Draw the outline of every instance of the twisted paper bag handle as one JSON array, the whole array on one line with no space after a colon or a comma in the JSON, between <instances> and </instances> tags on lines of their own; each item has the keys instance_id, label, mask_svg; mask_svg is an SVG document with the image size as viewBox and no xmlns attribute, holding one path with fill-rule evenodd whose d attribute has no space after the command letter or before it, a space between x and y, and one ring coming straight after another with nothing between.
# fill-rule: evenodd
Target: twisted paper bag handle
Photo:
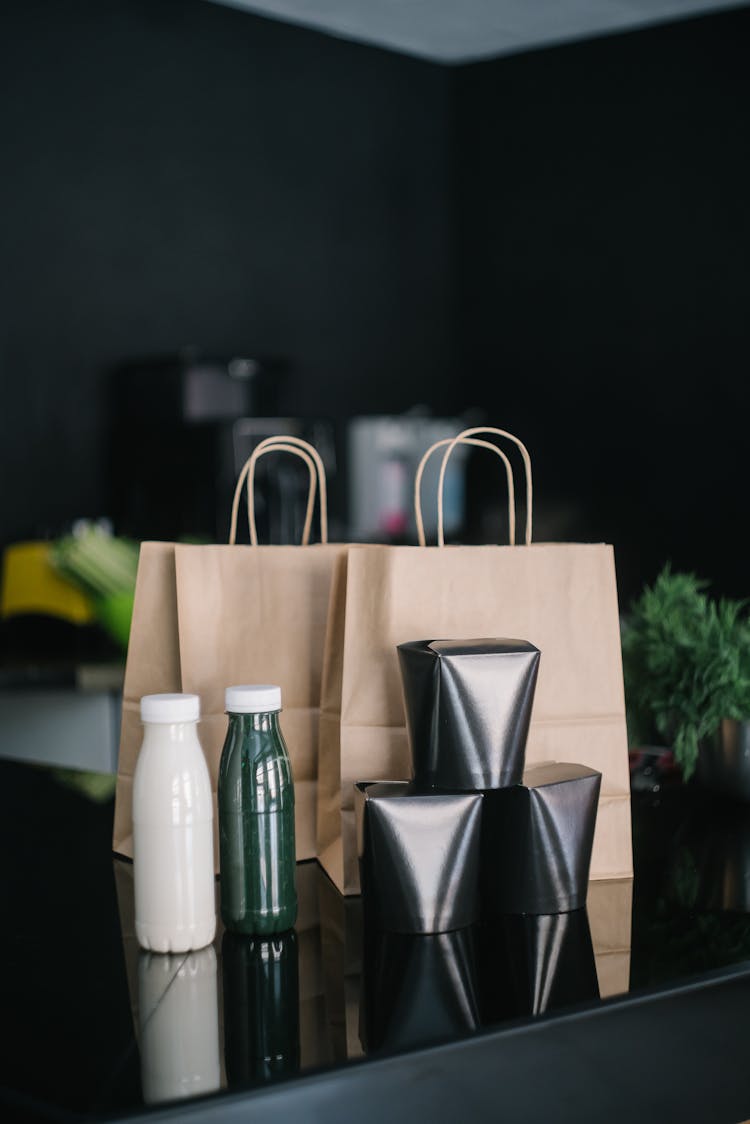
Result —
<instances>
[{"instance_id":1,"label":"twisted paper bag handle","mask_svg":"<svg viewBox=\"0 0 750 1124\"><path fill-rule=\"evenodd\" d=\"M245 462L238 477L233 500L229 540L230 545L235 545L236 539L238 513L242 487L247 479L248 521L251 545L258 546L258 540L255 513L254 488L256 464L260 457L271 452L288 452L301 458L307 466L310 478L306 511L301 543L304 547L309 544L317 484L320 488L320 543L328 543L327 490L325 469L319 453L310 443L291 435L277 435L266 438L259 443Z\"/></svg>"}]
</instances>

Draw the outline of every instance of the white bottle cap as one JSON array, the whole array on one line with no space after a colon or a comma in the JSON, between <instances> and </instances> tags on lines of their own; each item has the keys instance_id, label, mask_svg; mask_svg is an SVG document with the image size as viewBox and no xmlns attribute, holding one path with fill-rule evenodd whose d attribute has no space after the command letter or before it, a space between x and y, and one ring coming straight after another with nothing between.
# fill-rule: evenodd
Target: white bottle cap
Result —
<instances>
[{"instance_id":1,"label":"white bottle cap","mask_svg":"<svg viewBox=\"0 0 750 1124\"><path fill-rule=\"evenodd\" d=\"M261 684L253 685L227 686L225 693L225 708L228 713L263 713L281 710L281 688L275 685Z\"/></svg>"},{"instance_id":2,"label":"white bottle cap","mask_svg":"<svg viewBox=\"0 0 750 1124\"><path fill-rule=\"evenodd\" d=\"M140 705L141 716L142 722L167 723L173 723L198 721L200 717L200 697L195 694L153 694L142 697Z\"/></svg>"}]
</instances>

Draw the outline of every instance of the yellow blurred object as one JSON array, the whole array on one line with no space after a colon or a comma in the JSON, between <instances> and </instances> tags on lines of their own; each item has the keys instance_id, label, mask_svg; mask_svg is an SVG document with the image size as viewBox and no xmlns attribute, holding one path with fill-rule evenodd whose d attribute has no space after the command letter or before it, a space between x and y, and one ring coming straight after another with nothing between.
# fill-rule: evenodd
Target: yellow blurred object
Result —
<instances>
[{"instance_id":1,"label":"yellow blurred object","mask_svg":"<svg viewBox=\"0 0 750 1124\"><path fill-rule=\"evenodd\" d=\"M5 549L2 582L0 589L0 617L6 618L23 614L45 614L61 618L76 624L87 624L95 618L92 608L86 596L58 575L51 565L50 558L51 543L33 541L13 544Z\"/></svg>"}]
</instances>

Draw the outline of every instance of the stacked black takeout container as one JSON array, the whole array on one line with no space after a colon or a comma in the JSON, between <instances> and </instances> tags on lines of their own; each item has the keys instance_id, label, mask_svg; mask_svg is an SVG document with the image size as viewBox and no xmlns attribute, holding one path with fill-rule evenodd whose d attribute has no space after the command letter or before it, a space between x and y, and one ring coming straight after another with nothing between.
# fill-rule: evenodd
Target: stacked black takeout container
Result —
<instances>
[{"instance_id":1,"label":"stacked black takeout container","mask_svg":"<svg viewBox=\"0 0 750 1124\"><path fill-rule=\"evenodd\" d=\"M585 906L601 774L582 765L551 762L525 767L525 752L541 652L527 641L508 639L414 641L398 646L414 779L401 782L362 781L356 787L357 835L367 936L365 951L370 984L364 997L363 1028L366 1048L395 1044L393 1034L422 1021L433 1038L436 1026L452 1033L503 1017L538 1012L559 1002L596 997L598 990Z\"/></svg>"}]
</instances>

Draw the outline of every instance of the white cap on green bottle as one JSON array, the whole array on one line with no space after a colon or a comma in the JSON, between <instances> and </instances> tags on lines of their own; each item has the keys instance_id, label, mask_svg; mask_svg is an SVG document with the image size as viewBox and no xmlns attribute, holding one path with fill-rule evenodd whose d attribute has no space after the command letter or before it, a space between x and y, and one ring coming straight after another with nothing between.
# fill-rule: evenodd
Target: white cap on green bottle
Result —
<instances>
[{"instance_id":1,"label":"white cap on green bottle","mask_svg":"<svg viewBox=\"0 0 750 1124\"><path fill-rule=\"evenodd\" d=\"M281 686L265 684L227 686L225 693L225 708L227 712L236 714L251 713L267 713L281 710Z\"/></svg>"}]
</instances>

